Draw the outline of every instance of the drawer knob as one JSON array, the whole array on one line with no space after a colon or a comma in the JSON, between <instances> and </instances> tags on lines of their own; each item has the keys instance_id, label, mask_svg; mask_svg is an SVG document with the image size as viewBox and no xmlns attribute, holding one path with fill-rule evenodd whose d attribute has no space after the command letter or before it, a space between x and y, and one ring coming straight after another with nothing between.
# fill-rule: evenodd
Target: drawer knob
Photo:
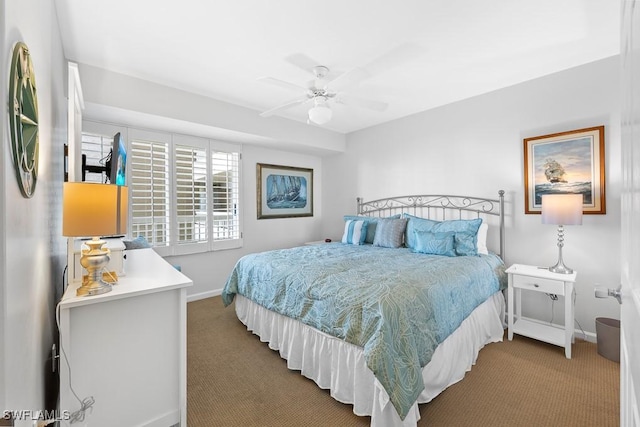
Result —
<instances>
[{"instance_id":1,"label":"drawer knob","mask_svg":"<svg viewBox=\"0 0 640 427\"><path fill-rule=\"evenodd\" d=\"M539 288L539 284L535 283L532 285L537 288L538 286Z\"/></svg>"}]
</instances>

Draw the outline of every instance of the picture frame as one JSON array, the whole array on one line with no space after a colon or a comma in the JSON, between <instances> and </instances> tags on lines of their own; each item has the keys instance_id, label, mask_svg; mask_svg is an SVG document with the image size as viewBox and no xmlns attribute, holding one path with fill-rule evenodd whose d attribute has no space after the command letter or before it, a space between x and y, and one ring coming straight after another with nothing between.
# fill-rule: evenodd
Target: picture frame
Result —
<instances>
[{"instance_id":1,"label":"picture frame","mask_svg":"<svg viewBox=\"0 0 640 427\"><path fill-rule=\"evenodd\" d=\"M256 173L257 177L257 219L304 217L313 216L313 169L278 165L257 163Z\"/></svg>"},{"instance_id":2,"label":"picture frame","mask_svg":"<svg viewBox=\"0 0 640 427\"><path fill-rule=\"evenodd\" d=\"M525 214L541 214L541 196L545 194L583 194L584 198L583 207L583 214L606 214L605 183L605 147L604 126L586 128L524 139L524 174Z\"/></svg>"}]
</instances>

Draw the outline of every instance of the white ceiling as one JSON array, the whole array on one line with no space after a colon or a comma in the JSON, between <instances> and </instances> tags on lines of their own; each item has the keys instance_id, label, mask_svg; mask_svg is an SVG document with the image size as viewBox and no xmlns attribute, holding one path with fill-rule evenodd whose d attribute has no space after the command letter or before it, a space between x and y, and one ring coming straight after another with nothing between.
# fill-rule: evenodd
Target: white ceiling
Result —
<instances>
[{"instance_id":1,"label":"white ceiling","mask_svg":"<svg viewBox=\"0 0 640 427\"><path fill-rule=\"evenodd\" d=\"M402 0L329 0L319 1L297 0L112 0L106 1L56 0L65 54L69 60L102 68L255 109L256 115L290 100L301 93L259 81L260 77L268 76L307 87L313 76L286 59L292 55L302 55L330 68L333 77L359 66L372 75L347 91L349 95L389 103L386 111L380 112L333 103L333 119L322 127L342 133L347 133L620 53L620 6L617 0ZM301 105L278 114L283 117L306 122L309 105Z\"/></svg>"}]
</instances>

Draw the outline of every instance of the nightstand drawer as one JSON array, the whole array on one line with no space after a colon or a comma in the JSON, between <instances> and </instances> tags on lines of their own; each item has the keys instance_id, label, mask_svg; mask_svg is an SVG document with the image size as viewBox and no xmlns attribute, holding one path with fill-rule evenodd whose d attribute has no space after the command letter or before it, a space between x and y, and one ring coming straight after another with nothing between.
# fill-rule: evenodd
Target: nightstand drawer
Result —
<instances>
[{"instance_id":1,"label":"nightstand drawer","mask_svg":"<svg viewBox=\"0 0 640 427\"><path fill-rule=\"evenodd\" d=\"M560 295L564 295L564 282L549 279L513 274L513 287L518 288Z\"/></svg>"}]
</instances>

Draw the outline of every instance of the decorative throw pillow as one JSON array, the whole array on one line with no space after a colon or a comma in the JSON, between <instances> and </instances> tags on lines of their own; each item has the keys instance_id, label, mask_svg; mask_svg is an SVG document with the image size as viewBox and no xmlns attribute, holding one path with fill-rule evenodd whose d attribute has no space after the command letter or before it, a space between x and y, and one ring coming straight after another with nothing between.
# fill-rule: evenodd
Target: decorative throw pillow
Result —
<instances>
[{"instance_id":1,"label":"decorative throw pillow","mask_svg":"<svg viewBox=\"0 0 640 427\"><path fill-rule=\"evenodd\" d=\"M473 256L477 255L477 233L463 232L455 232L454 240L455 250L456 254L460 256Z\"/></svg>"},{"instance_id":2,"label":"decorative throw pillow","mask_svg":"<svg viewBox=\"0 0 640 427\"><path fill-rule=\"evenodd\" d=\"M367 230L367 222L359 220L346 220L345 223L344 232L342 238L342 243L352 244L356 245L360 245L364 244L366 236Z\"/></svg>"},{"instance_id":3,"label":"decorative throw pillow","mask_svg":"<svg viewBox=\"0 0 640 427\"><path fill-rule=\"evenodd\" d=\"M139 236L132 240L123 240L124 245L126 250L139 249L146 248L150 248L151 246L144 236Z\"/></svg>"},{"instance_id":4,"label":"decorative throw pillow","mask_svg":"<svg viewBox=\"0 0 640 427\"><path fill-rule=\"evenodd\" d=\"M478 230L482 222L482 218L478 218L471 220L458 220L436 221L428 219L416 217L405 213L404 217L408 219L405 245L411 249L415 249L416 239L414 231L447 232L454 232L456 235L454 239L455 251L457 255L466 256L477 255L477 238Z\"/></svg>"},{"instance_id":5,"label":"decorative throw pillow","mask_svg":"<svg viewBox=\"0 0 640 427\"><path fill-rule=\"evenodd\" d=\"M411 250L414 252L427 254L440 255L452 257L457 256L454 248L455 234L454 232L433 232L421 230L414 230L415 244L415 248Z\"/></svg>"},{"instance_id":6,"label":"decorative throw pillow","mask_svg":"<svg viewBox=\"0 0 640 427\"><path fill-rule=\"evenodd\" d=\"M352 215L345 215L343 220L361 220L367 222L367 234L365 239L365 243L372 244L374 241L377 223L381 218L377 217L373 217ZM401 218L401 214L395 214L397 215L390 216L384 219L394 219Z\"/></svg>"},{"instance_id":7,"label":"decorative throw pillow","mask_svg":"<svg viewBox=\"0 0 640 427\"><path fill-rule=\"evenodd\" d=\"M397 248L401 247L403 244L403 237L405 232L407 220L404 218L400 218L396 219L378 219L373 245L382 247Z\"/></svg>"}]
</instances>

